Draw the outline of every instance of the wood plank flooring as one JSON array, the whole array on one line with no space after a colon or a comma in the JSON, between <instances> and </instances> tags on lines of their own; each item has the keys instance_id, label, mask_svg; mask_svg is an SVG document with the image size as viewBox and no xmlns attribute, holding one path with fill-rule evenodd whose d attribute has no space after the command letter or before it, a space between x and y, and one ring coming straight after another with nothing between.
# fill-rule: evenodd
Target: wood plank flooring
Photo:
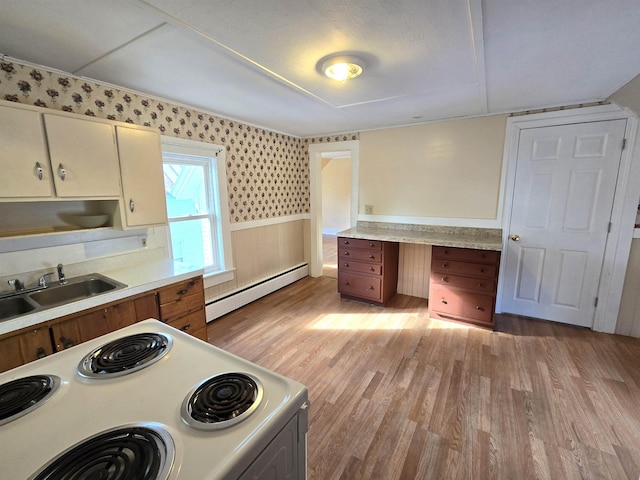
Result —
<instances>
[{"instance_id":1,"label":"wood plank flooring","mask_svg":"<svg viewBox=\"0 0 640 480\"><path fill-rule=\"evenodd\" d=\"M209 342L304 384L309 388L308 476L309 480L356 479L638 479L640 474L640 340L545 322L499 315L495 332L428 319L425 299L397 295L385 309L339 298L335 278L305 278L208 325Z\"/></svg>"}]
</instances>

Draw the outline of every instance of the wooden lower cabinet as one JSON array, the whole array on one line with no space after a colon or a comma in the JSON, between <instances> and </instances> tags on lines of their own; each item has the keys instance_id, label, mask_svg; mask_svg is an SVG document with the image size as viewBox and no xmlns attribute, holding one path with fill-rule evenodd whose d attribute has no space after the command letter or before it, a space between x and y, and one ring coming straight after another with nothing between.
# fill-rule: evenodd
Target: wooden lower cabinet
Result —
<instances>
[{"instance_id":1,"label":"wooden lower cabinet","mask_svg":"<svg viewBox=\"0 0 640 480\"><path fill-rule=\"evenodd\" d=\"M343 298L350 298L380 305L385 305L395 294L397 290L399 244L395 242L384 242L376 240L358 239L343 237L338 237L337 241L338 255L338 290Z\"/></svg>"},{"instance_id":2,"label":"wooden lower cabinet","mask_svg":"<svg viewBox=\"0 0 640 480\"><path fill-rule=\"evenodd\" d=\"M108 304L47 322L33 329L10 333L0 337L0 372L14 368L42 357L71 347L149 318L157 319L207 342L207 336L203 281L202 277L195 277L186 281L176 283L151 292L117 302Z\"/></svg>"},{"instance_id":3,"label":"wooden lower cabinet","mask_svg":"<svg viewBox=\"0 0 640 480\"><path fill-rule=\"evenodd\" d=\"M126 301L89 313L79 315L51 326L56 351L60 351L78 344L98 337L133 324L137 322L135 307L135 301Z\"/></svg>"},{"instance_id":4,"label":"wooden lower cabinet","mask_svg":"<svg viewBox=\"0 0 640 480\"><path fill-rule=\"evenodd\" d=\"M20 333L0 340L0 372L5 371L46 356L50 355L54 352L48 327L42 327Z\"/></svg>"},{"instance_id":5,"label":"wooden lower cabinet","mask_svg":"<svg viewBox=\"0 0 640 480\"><path fill-rule=\"evenodd\" d=\"M201 277L197 277L168 286L163 288L158 291L158 297L160 313L160 320L175 328L188 333L202 340L207 341L206 321L203 278Z\"/></svg>"},{"instance_id":6,"label":"wooden lower cabinet","mask_svg":"<svg viewBox=\"0 0 640 480\"><path fill-rule=\"evenodd\" d=\"M461 321L485 327L493 328L494 322L494 315L500 253L496 251L490 251L461 248L441 247L433 246L432 254L429 293L429 308L431 317L440 319Z\"/></svg>"}]
</instances>

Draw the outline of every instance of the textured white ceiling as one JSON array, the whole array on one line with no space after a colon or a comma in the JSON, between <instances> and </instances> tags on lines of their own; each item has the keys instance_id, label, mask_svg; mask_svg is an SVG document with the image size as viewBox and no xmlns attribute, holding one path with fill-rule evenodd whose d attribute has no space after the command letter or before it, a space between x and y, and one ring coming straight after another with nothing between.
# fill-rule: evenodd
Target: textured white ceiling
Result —
<instances>
[{"instance_id":1,"label":"textured white ceiling","mask_svg":"<svg viewBox=\"0 0 640 480\"><path fill-rule=\"evenodd\" d=\"M640 0L399 0L283 0L260 2L245 0L0 0L0 54L145 92L239 120L299 136L307 136L390 127L428 121L573 104L602 100L640 72ZM356 54L368 63L363 76L343 84L326 78L318 71L318 63L333 53Z\"/></svg>"}]
</instances>

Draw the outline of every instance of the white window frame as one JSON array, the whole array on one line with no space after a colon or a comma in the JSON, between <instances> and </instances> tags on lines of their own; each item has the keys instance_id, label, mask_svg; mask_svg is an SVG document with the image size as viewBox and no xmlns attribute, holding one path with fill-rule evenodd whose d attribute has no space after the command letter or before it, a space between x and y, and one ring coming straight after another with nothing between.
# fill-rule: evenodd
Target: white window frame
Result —
<instances>
[{"instance_id":1,"label":"white window frame","mask_svg":"<svg viewBox=\"0 0 640 480\"><path fill-rule=\"evenodd\" d=\"M216 163L212 165L210 178L217 190L218 198L209 199L215 223L212 233L218 240L218 248L221 252L219 269L212 271L205 270L204 276L205 288L235 279L235 272L233 261L226 175L226 150L224 146L184 139L162 136L161 139L163 158L165 153L191 156L196 157L199 161L208 160ZM171 248L170 229L167 225L167 239L169 251ZM217 192L212 192L214 196Z\"/></svg>"}]
</instances>

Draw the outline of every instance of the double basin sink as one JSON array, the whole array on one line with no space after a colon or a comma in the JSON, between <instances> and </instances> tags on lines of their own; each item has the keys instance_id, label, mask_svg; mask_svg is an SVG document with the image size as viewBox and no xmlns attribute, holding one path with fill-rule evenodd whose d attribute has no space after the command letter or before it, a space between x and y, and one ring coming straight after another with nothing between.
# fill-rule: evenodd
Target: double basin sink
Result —
<instances>
[{"instance_id":1,"label":"double basin sink","mask_svg":"<svg viewBox=\"0 0 640 480\"><path fill-rule=\"evenodd\" d=\"M52 283L48 286L35 289L29 289L23 293L19 291L8 293L6 298L0 298L0 321L8 320L26 314L33 313L69 303L127 287L127 285L102 275L94 273L69 279L64 284Z\"/></svg>"}]
</instances>

